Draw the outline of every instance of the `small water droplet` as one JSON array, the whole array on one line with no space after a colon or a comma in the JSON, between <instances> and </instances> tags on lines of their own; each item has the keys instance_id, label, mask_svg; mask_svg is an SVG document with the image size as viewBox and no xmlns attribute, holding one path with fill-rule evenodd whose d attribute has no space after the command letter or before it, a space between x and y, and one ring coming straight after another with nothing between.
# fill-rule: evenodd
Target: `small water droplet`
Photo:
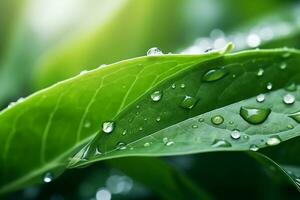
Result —
<instances>
[{"instance_id":1,"label":"small water droplet","mask_svg":"<svg viewBox=\"0 0 300 200\"><path fill-rule=\"evenodd\" d=\"M285 63L281 63L280 65L280 69L284 70L285 68L286 70L287 64Z\"/></svg>"},{"instance_id":2,"label":"small water droplet","mask_svg":"<svg viewBox=\"0 0 300 200\"><path fill-rule=\"evenodd\" d=\"M267 108L262 108L246 107L242 106L240 110L240 114L244 120L250 123L251 124L258 124L262 123L266 120L269 115L271 111L271 109Z\"/></svg>"},{"instance_id":3,"label":"small water droplet","mask_svg":"<svg viewBox=\"0 0 300 200\"><path fill-rule=\"evenodd\" d=\"M164 145L169 146L170 146L174 144L174 142L173 141L169 141Z\"/></svg>"},{"instance_id":4,"label":"small water droplet","mask_svg":"<svg viewBox=\"0 0 300 200\"><path fill-rule=\"evenodd\" d=\"M257 73L257 76L262 76L264 74L264 70L261 68L260 68Z\"/></svg>"},{"instance_id":5,"label":"small water droplet","mask_svg":"<svg viewBox=\"0 0 300 200\"><path fill-rule=\"evenodd\" d=\"M199 100L194 97L189 96L185 96L180 105L182 108L188 109L192 109L198 101Z\"/></svg>"},{"instance_id":6,"label":"small water droplet","mask_svg":"<svg viewBox=\"0 0 300 200\"><path fill-rule=\"evenodd\" d=\"M260 94L256 97L256 101L260 103L264 101L265 99L265 95L264 94Z\"/></svg>"},{"instance_id":7,"label":"small water droplet","mask_svg":"<svg viewBox=\"0 0 300 200\"><path fill-rule=\"evenodd\" d=\"M236 78L236 74L234 74L233 73L232 78Z\"/></svg>"},{"instance_id":8,"label":"small water droplet","mask_svg":"<svg viewBox=\"0 0 300 200\"><path fill-rule=\"evenodd\" d=\"M204 118L199 118L198 121L200 122L204 122Z\"/></svg>"},{"instance_id":9,"label":"small water droplet","mask_svg":"<svg viewBox=\"0 0 300 200\"><path fill-rule=\"evenodd\" d=\"M250 146L249 150L252 151L258 151L259 149L259 147L257 145L254 144L250 145Z\"/></svg>"},{"instance_id":10,"label":"small water droplet","mask_svg":"<svg viewBox=\"0 0 300 200\"><path fill-rule=\"evenodd\" d=\"M151 99L155 102L156 102L160 101L162 96L162 92L160 91L156 91L151 94Z\"/></svg>"},{"instance_id":11,"label":"small water droplet","mask_svg":"<svg viewBox=\"0 0 300 200\"><path fill-rule=\"evenodd\" d=\"M162 121L161 120L161 117L157 117L156 120L158 122Z\"/></svg>"},{"instance_id":12,"label":"small water droplet","mask_svg":"<svg viewBox=\"0 0 300 200\"><path fill-rule=\"evenodd\" d=\"M149 144L151 143L147 142L145 144L144 142L144 147L149 147L151 145Z\"/></svg>"},{"instance_id":13,"label":"small water droplet","mask_svg":"<svg viewBox=\"0 0 300 200\"><path fill-rule=\"evenodd\" d=\"M272 136L268 138L266 142L267 145L272 146L280 144L281 140L279 137L280 136Z\"/></svg>"},{"instance_id":14,"label":"small water droplet","mask_svg":"<svg viewBox=\"0 0 300 200\"><path fill-rule=\"evenodd\" d=\"M286 94L283 98L283 102L286 104L290 105L294 103L295 101L295 96L291 94Z\"/></svg>"},{"instance_id":15,"label":"small water droplet","mask_svg":"<svg viewBox=\"0 0 300 200\"><path fill-rule=\"evenodd\" d=\"M291 83L285 87L285 90L290 91L296 91L297 89L297 85L293 82Z\"/></svg>"},{"instance_id":16,"label":"small water droplet","mask_svg":"<svg viewBox=\"0 0 300 200\"><path fill-rule=\"evenodd\" d=\"M25 99L22 97L21 97L15 102L18 103L22 103Z\"/></svg>"},{"instance_id":17,"label":"small water droplet","mask_svg":"<svg viewBox=\"0 0 300 200\"><path fill-rule=\"evenodd\" d=\"M116 148L119 150L123 150L127 149L127 147L125 143L121 142L118 143Z\"/></svg>"},{"instance_id":18,"label":"small water droplet","mask_svg":"<svg viewBox=\"0 0 300 200\"><path fill-rule=\"evenodd\" d=\"M175 89L176 88L176 84L174 82L171 86L172 89Z\"/></svg>"},{"instance_id":19,"label":"small water droplet","mask_svg":"<svg viewBox=\"0 0 300 200\"><path fill-rule=\"evenodd\" d=\"M142 131L143 129L143 127L139 127L139 131Z\"/></svg>"},{"instance_id":20,"label":"small water droplet","mask_svg":"<svg viewBox=\"0 0 300 200\"><path fill-rule=\"evenodd\" d=\"M48 172L46 173L45 174L43 178L43 182L48 183L52 181L53 180L53 176L52 173Z\"/></svg>"},{"instance_id":21,"label":"small water droplet","mask_svg":"<svg viewBox=\"0 0 300 200\"><path fill-rule=\"evenodd\" d=\"M219 125L223 123L224 122L224 118L220 115L215 115L217 116L213 116L211 119L211 122L216 125Z\"/></svg>"},{"instance_id":22,"label":"small water droplet","mask_svg":"<svg viewBox=\"0 0 300 200\"><path fill-rule=\"evenodd\" d=\"M114 129L114 122L108 121L106 123L105 121L102 125L102 128L103 132L107 133L111 133Z\"/></svg>"},{"instance_id":23,"label":"small water droplet","mask_svg":"<svg viewBox=\"0 0 300 200\"><path fill-rule=\"evenodd\" d=\"M291 56L291 53L290 52L286 52L282 54L283 59L284 58L287 58Z\"/></svg>"},{"instance_id":24,"label":"small water droplet","mask_svg":"<svg viewBox=\"0 0 300 200\"><path fill-rule=\"evenodd\" d=\"M267 89L270 90L271 90L273 86L272 83L269 82L267 85Z\"/></svg>"},{"instance_id":25,"label":"small water droplet","mask_svg":"<svg viewBox=\"0 0 300 200\"><path fill-rule=\"evenodd\" d=\"M180 88L183 88L181 89L185 88L185 84L183 82L181 85L180 83Z\"/></svg>"},{"instance_id":26,"label":"small water droplet","mask_svg":"<svg viewBox=\"0 0 300 200\"><path fill-rule=\"evenodd\" d=\"M196 129L197 127L198 129L198 125L192 125L192 128Z\"/></svg>"},{"instance_id":27,"label":"small water droplet","mask_svg":"<svg viewBox=\"0 0 300 200\"><path fill-rule=\"evenodd\" d=\"M202 80L208 82L210 82L218 80L222 78L226 75L227 75L227 71L223 68L219 69L212 69L208 71L203 75Z\"/></svg>"},{"instance_id":28,"label":"small water droplet","mask_svg":"<svg viewBox=\"0 0 300 200\"><path fill-rule=\"evenodd\" d=\"M231 143L230 144L227 140L221 139L215 139L213 143L212 142L212 147L231 147L232 146Z\"/></svg>"},{"instance_id":29,"label":"small water droplet","mask_svg":"<svg viewBox=\"0 0 300 200\"><path fill-rule=\"evenodd\" d=\"M127 129L124 129L122 133L123 136L127 134Z\"/></svg>"},{"instance_id":30,"label":"small water droplet","mask_svg":"<svg viewBox=\"0 0 300 200\"><path fill-rule=\"evenodd\" d=\"M168 138L166 137L164 137L162 141L163 141L164 145L165 144L168 142Z\"/></svg>"},{"instance_id":31,"label":"small water droplet","mask_svg":"<svg viewBox=\"0 0 300 200\"><path fill-rule=\"evenodd\" d=\"M80 72L80 75L86 74L88 71L86 70L84 70Z\"/></svg>"},{"instance_id":32,"label":"small water droplet","mask_svg":"<svg viewBox=\"0 0 300 200\"><path fill-rule=\"evenodd\" d=\"M236 140L239 139L240 139L241 135L239 130L236 129L232 131L231 134L231 138Z\"/></svg>"},{"instance_id":33,"label":"small water droplet","mask_svg":"<svg viewBox=\"0 0 300 200\"><path fill-rule=\"evenodd\" d=\"M163 55L162 51L158 48L157 47L154 47L150 48L147 52L147 56L152 56Z\"/></svg>"},{"instance_id":34,"label":"small water droplet","mask_svg":"<svg viewBox=\"0 0 300 200\"><path fill-rule=\"evenodd\" d=\"M293 113L289 115L288 116L293 119L297 122L300 123L300 111Z\"/></svg>"}]
</instances>

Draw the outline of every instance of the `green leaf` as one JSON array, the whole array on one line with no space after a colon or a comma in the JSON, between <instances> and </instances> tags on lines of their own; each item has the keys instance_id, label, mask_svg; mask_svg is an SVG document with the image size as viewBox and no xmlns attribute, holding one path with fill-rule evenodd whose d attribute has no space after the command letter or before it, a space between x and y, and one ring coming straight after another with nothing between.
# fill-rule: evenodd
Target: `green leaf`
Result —
<instances>
[{"instance_id":1,"label":"green leaf","mask_svg":"<svg viewBox=\"0 0 300 200\"><path fill-rule=\"evenodd\" d=\"M113 118L132 102L156 85L169 77L181 72L200 62L217 57L222 56L218 51L204 56L173 56L145 57L125 61L91 71L55 85L51 87L36 93L26 99L20 99L18 104L13 104L7 109L1 112L0 117L0 140L4 142L0 147L1 154L0 161L0 184L2 187L0 193L16 189L30 182L40 182L47 171L51 170L54 177L57 173L52 171L57 168L64 168L68 160L67 158L82 145L90 141L99 130L101 123L109 119Z\"/></svg>"},{"instance_id":2,"label":"green leaf","mask_svg":"<svg viewBox=\"0 0 300 200\"><path fill-rule=\"evenodd\" d=\"M68 163L72 167L114 157L138 155L151 156L173 155L212 151L235 151L248 150L252 144L262 148L269 144L277 144L279 140L288 140L298 135L298 123L287 115L295 111L299 102L289 105L282 104L282 96L286 93L283 88L292 81L297 85L299 81L299 67L300 59L298 51L285 49L271 50L257 50L225 55L231 46L224 51L192 56L177 55L151 56L124 61L88 72L55 85L47 89L40 91L8 109L0 113L0 140L5 142L0 147L1 155L0 159L1 193L11 191L34 182L41 182L45 175L58 176ZM264 123L252 125L245 121L239 114L241 106L254 107L258 106L272 111ZM254 96L264 92L268 93L263 103L256 103ZM242 135L239 139L232 140L230 135L237 127ZM272 83L272 92L267 89L268 82ZM297 91L288 91L299 98ZM266 142L275 135L277 139L272 139L273 143ZM258 73L261 69L265 70L261 77ZM219 116L212 122L211 121L212 116ZM290 123L294 126L293 130L288 127ZM205 122L198 122L200 116ZM73 159L69 163L69 157L74 155ZM104 133L100 127L104 125Z\"/></svg>"},{"instance_id":3,"label":"green leaf","mask_svg":"<svg viewBox=\"0 0 300 200\"><path fill-rule=\"evenodd\" d=\"M107 161L111 167L115 168L121 171L142 184L147 186L157 194L159 194L165 199L211 199L208 195L197 187L185 174L173 168L165 162L161 160L156 158L136 157L131 157L127 158L113 159Z\"/></svg>"}]
</instances>

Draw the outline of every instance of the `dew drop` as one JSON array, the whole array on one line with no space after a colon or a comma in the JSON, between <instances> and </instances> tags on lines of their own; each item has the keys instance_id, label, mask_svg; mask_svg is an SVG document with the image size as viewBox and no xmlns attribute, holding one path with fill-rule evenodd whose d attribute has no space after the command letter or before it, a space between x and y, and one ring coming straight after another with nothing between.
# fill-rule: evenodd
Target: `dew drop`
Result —
<instances>
[{"instance_id":1,"label":"dew drop","mask_svg":"<svg viewBox=\"0 0 300 200\"><path fill-rule=\"evenodd\" d=\"M48 172L44 175L43 180L43 182L46 183L48 183L52 181L53 179L53 175L49 172Z\"/></svg>"},{"instance_id":2,"label":"dew drop","mask_svg":"<svg viewBox=\"0 0 300 200\"><path fill-rule=\"evenodd\" d=\"M127 129L124 129L122 133L123 136L127 134Z\"/></svg>"},{"instance_id":3,"label":"dew drop","mask_svg":"<svg viewBox=\"0 0 300 200\"><path fill-rule=\"evenodd\" d=\"M255 152L259 150L259 147L257 145L253 144L254 145L250 145L249 149L250 151L254 151Z\"/></svg>"},{"instance_id":4,"label":"dew drop","mask_svg":"<svg viewBox=\"0 0 300 200\"><path fill-rule=\"evenodd\" d=\"M290 105L294 103L295 101L295 96L291 94L286 94L283 98L283 102L288 105Z\"/></svg>"},{"instance_id":5,"label":"dew drop","mask_svg":"<svg viewBox=\"0 0 300 200\"><path fill-rule=\"evenodd\" d=\"M117 145L117 149L119 150L123 150L127 149L127 147L125 143L121 142L120 141Z\"/></svg>"},{"instance_id":6,"label":"dew drop","mask_svg":"<svg viewBox=\"0 0 300 200\"><path fill-rule=\"evenodd\" d=\"M175 89L176 88L176 84L174 82L171 86L172 89Z\"/></svg>"},{"instance_id":7,"label":"dew drop","mask_svg":"<svg viewBox=\"0 0 300 200\"><path fill-rule=\"evenodd\" d=\"M198 125L192 125L192 128L196 129L197 127L198 129Z\"/></svg>"},{"instance_id":8,"label":"dew drop","mask_svg":"<svg viewBox=\"0 0 300 200\"><path fill-rule=\"evenodd\" d=\"M224 118L220 115L215 115L217 116L213 116L211 119L211 122L216 125L219 125L223 123L224 122Z\"/></svg>"},{"instance_id":9,"label":"dew drop","mask_svg":"<svg viewBox=\"0 0 300 200\"><path fill-rule=\"evenodd\" d=\"M181 85L180 83L180 88L182 88L182 89L186 87L184 83L182 83Z\"/></svg>"},{"instance_id":10,"label":"dew drop","mask_svg":"<svg viewBox=\"0 0 300 200\"><path fill-rule=\"evenodd\" d=\"M198 121L200 122L204 122L204 118L199 118Z\"/></svg>"},{"instance_id":11,"label":"dew drop","mask_svg":"<svg viewBox=\"0 0 300 200\"><path fill-rule=\"evenodd\" d=\"M281 140L278 136L271 136L271 137L267 139L266 144L270 146L272 146L280 144Z\"/></svg>"},{"instance_id":12,"label":"dew drop","mask_svg":"<svg viewBox=\"0 0 300 200\"><path fill-rule=\"evenodd\" d=\"M239 130L236 129L232 131L231 134L231 138L235 140L240 139L241 135Z\"/></svg>"},{"instance_id":13,"label":"dew drop","mask_svg":"<svg viewBox=\"0 0 300 200\"><path fill-rule=\"evenodd\" d=\"M259 149L259 147L257 145L254 144L250 145L250 146L249 150L252 151L258 151Z\"/></svg>"},{"instance_id":14,"label":"dew drop","mask_svg":"<svg viewBox=\"0 0 300 200\"><path fill-rule=\"evenodd\" d=\"M293 119L297 122L300 123L300 111L293 113L289 115L288 116Z\"/></svg>"},{"instance_id":15,"label":"dew drop","mask_svg":"<svg viewBox=\"0 0 300 200\"><path fill-rule=\"evenodd\" d=\"M105 122L102 124L102 128L103 132L107 133L111 133L113 131L114 127L114 122L108 121L109 122Z\"/></svg>"},{"instance_id":16,"label":"dew drop","mask_svg":"<svg viewBox=\"0 0 300 200\"><path fill-rule=\"evenodd\" d=\"M240 114L244 120L250 123L251 124L258 124L262 123L266 120L269 115L271 111L271 109L267 108L263 108L245 107L243 105L240 109Z\"/></svg>"},{"instance_id":17,"label":"dew drop","mask_svg":"<svg viewBox=\"0 0 300 200\"><path fill-rule=\"evenodd\" d=\"M143 129L143 127L139 127L139 131L142 131Z\"/></svg>"},{"instance_id":18,"label":"dew drop","mask_svg":"<svg viewBox=\"0 0 300 200\"><path fill-rule=\"evenodd\" d=\"M257 73L257 76L262 76L264 74L264 70L261 68L260 68Z\"/></svg>"},{"instance_id":19,"label":"dew drop","mask_svg":"<svg viewBox=\"0 0 300 200\"><path fill-rule=\"evenodd\" d=\"M161 117L157 117L156 120L158 122L162 121L161 120Z\"/></svg>"},{"instance_id":20,"label":"dew drop","mask_svg":"<svg viewBox=\"0 0 300 200\"><path fill-rule=\"evenodd\" d=\"M151 143L147 142L145 144L144 142L144 147L149 147L151 145L149 144Z\"/></svg>"},{"instance_id":21,"label":"dew drop","mask_svg":"<svg viewBox=\"0 0 300 200\"><path fill-rule=\"evenodd\" d=\"M212 147L231 147L232 146L231 143L230 144L227 140L221 139L215 139L213 143L212 142Z\"/></svg>"},{"instance_id":22,"label":"dew drop","mask_svg":"<svg viewBox=\"0 0 300 200\"><path fill-rule=\"evenodd\" d=\"M158 48L157 47L154 47L150 48L147 52L147 56L152 56L163 55L162 51Z\"/></svg>"},{"instance_id":23,"label":"dew drop","mask_svg":"<svg viewBox=\"0 0 300 200\"><path fill-rule=\"evenodd\" d=\"M260 94L256 97L256 101L260 103L264 101L265 99L265 95L264 94Z\"/></svg>"},{"instance_id":24,"label":"dew drop","mask_svg":"<svg viewBox=\"0 0 300 200\"><path fill-rule=\"evenodd\" d=\"M208 71L203 75L202 80L208 82L210 82L218 80L222 78L226 75L227 75L227 71L223 68L221 69L213 69Z\"/></svg>"},{"instance_id":25,"label":"dew drop","mask_svg":"<svg viewBox=\"0 0 300 200\"><path fill-rule=\"evenodd\" d=\"M271 90L273 86L272 83L269 82L267 85L267 89L270 90Z\"/></svg>"},{"instance_id":26,"label":"dew drop","mask_svg":"<svg viewBox=\"0 0 300 200\"><path fill-rule=\"evenodd\" d=\"M288 124L287 127L289 129L293 129L295 127L291 124Z\"/></svg>"},{"instance_id":27,"label":"dew drop","mask_svg":"<svg viewBox=\"0 0 300 200\"><path fill-rule=\"evenodd\" d=\"M164 145L165 144L169 141L167 137L164 137L162 141L163 141Z\"/></svg>"},{"instance_id":28,"label":"dew drop","mask_svg":"<svg viewBox=\"0 0 300 200\"><path fill-rule=\"evenodd\" d=\"M185 96L180 105L182 108L188 109L192 109L198 101L199 100L194 97L189 96Z\"/></svg>"},{"instance_id":29,"label":"dew drop","mask_svg":"<svg viewBox=\"0 0 300 200\"><path fill-rule=\"evenodd\" d=\"M88 71L86 70L84 70L80 72L80 75L86 74Z\"/></svg>"},{"instance_id":30,"label":"dew drop","mask_svg":"<svg viewBox=\"0 0 300 200\"><path fill-rule=\"evenodd\" d=\"M166 146L170 146L174 144L174 142L172 141L167 141L169 142L165 143Z\"/></svg>"},{"instance_id":31,"label":"dew drop","mask_svg":"<svg viewBox=\"0 0 300 200\"><path fill-rule=\"evenodd\" d=\"M291 56L291 53L290 52L286 52L282 54L283 59L284 58L287 58Z\"/></svg>"},{"instance_id":32,"label":"dew drop","mask_svg":"<svg viewBox=\"0 0 300 200\"><path fill-rule=\"evenodd\" d=\"M282 69L283 70L287 68L287 64L285 63L281 63L280 65L280 69Z\"/></svg>"},{"instance_id":33,"label":"dew drop","mask_svg":"<svg viewBox=\"0 0 300 200\"><path fill-rule=\"evenodd\" d=\"M151 99L155 102L157 102L161 100L162 96L162 92L160 91L156 91L151 94Z\"/></svg>"}]
</instances>

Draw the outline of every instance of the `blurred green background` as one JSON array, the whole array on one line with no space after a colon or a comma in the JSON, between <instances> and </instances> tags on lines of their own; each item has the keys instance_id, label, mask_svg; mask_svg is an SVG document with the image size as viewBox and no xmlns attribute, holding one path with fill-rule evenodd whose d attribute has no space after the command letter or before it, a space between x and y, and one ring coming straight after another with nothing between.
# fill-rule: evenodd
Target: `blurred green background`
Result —
<instances>
[{"instance_id":1,"label":"blurred green background","mask_svg":"<svg viewBox=\"0 0 300 200\"><path fill-rule=\"evenodd\" d=\"M103 65L139 56L144 56L149 48L158 47L165 53L181 53L198 54L210 49L218 49L223 47L227 42L231 41L235 42L236 49L292 47L296 48L300 46L300 2L295 0L254 0L248 1L228 0L70 0L0 0L0 107L3 108L22 97L27 96L36 91L78 74L84 70L91 70ZM164 158L164 162L185 174L213 199L285 199L294 199L299 195L295 189L285 183L275 181L252 159L242 153L212 153L208 154L180 157ZM86 169L70 170L51 184L29 188L10 195L8 199L49 199L53 200L68 199L99 199L99 194L116 199L158 199L164 197L152 183L138 179L144 176L147 180L147 172L132 176L128 169L131 165L139 165L143 173L143 160L138 159L121 159L114 162L99 163ZM160 177L153 177L155 181L160 182ZM127 163L126 167L122 169L123 163ZM238 158L240 163L234 163Z\"/></svg>"}]
</instances>

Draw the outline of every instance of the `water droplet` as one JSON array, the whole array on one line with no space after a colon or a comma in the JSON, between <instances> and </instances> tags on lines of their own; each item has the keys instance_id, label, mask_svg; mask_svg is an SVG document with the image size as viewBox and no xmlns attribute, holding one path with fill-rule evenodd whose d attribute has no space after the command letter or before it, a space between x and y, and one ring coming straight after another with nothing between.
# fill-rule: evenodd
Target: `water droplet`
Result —
<instances>
[{"instance_id":1,"label":"water droplet","mask_svg":"<svg viewBox=\"0 0 300 200\"><path fill-rule=\"evenodd\" d=\"M260 103L264 101L265 99L265 95L264 94L260 94L256 97L256 101Z\"/></svg>"},{"instance_id":2,"label":"water droplet","mask_svg":"<svg viewBox=\"0 0 300 200\"><path fill-rule=\"evenodd\" d=\"M165 144L168 142L168 138L166 137L164 137L162 141L163 141L164 145Z\"/></svg>"},{"instance_id":3,"label":"water droplet","mask_svg":"<svg viewBox=\"0 0 300 200\"><path fill-rule=\"evenodd\" d=\"M232 121L227 122L231 125L233 125L235 123Z\"/></svg>"},{"instance_id":4,"label":"water droplet","mask_svg":"<svg viewBox=\"0 0 300 200\"><path fill-rule=\"evenodd\" d=\"M224 77L227 73L227 71L223 68L221 69L213 69L208 71L204 74L202 78L204 80L202 81L210 82L218 80Z\"/></svg>"},{"instance_id":5,"label":"water droplet","mask_svg":"<svg viewBox=\"0 0 300 200\"><path fill-rule=\"evenodd\" d=\"M174 82L171 86L172 89L175 89L176 88L176 84Z\"/></svg>"},{"instance_id":6,"label":"water droplet","mask_svg":"<svg viewBox=\"0 0 300 200\"><path fill-rule=\"evenodd\" d=\"M149 147L151 145L149 144L151 143L147 142L145 144L144 142L144 147Z\"/></svg>"},{"instance_id":7,"label":"water droplet","mask_svg":"<svg viewBox=\"0 0 300 200\"><path fill-rule=\"evenodd\" d=\"M139 127L139 131L142 131L143 129L143 127Z\"/></svg>"},{"instance_id":8,"label":"water droplet","mask_svg":"<svg viewBox=\"0 0 300 200\"><path fill-rule=\"evenodd\" d=\"M287 94L283 97L283 101L284 103L289 105L294 103L295 101L295 96L291 94Z\"/></svg>"},{"instance_id":9,"label":"water droplet","mask_svg":"<svg viewBox=\"0 0 300 200\"><path fill-rule=\"evenodd\" d=\"M227 140L221 139L217 139L213 141L215 142L212 143L212 147L231 147L232 146L231 143L230 144Z\"/></svg>"},{"instance_id":10,"label":"water droplet","mask_svg":"<svg viewBox=\"0 0 300 200\"><path fill-rule=\"evenodd\" d=\"M182 108L188 109L192 109L198 101L199 100L194 97L189 96L185 96L180 105Z\"/></svg>"},{"instance_id":11,"label":"water droplet","mask_svg":"<svg viewBox=\"0 0 300 200\"><path fill-rule=\"evenodd\" d=\"M181 89L185 88L185 84L183 82L181 85L180 83L180 88L183 88Z\"/></svg>"},{"instance_id":12,"label":"water droplet","mask_svg":"<svg viewBox=\"0 0 300 200\"><path fill-rule=\"evenodd\" d=\"M280 69L284 70L285 68L286 70L287 64L285 63L281 63L280 65Z\"/></svg>"},{"instance_id":13,"label":"water droplet","mask_svg":"<svg viewBox=\"0 0 300 200\"><path fill-rule=\"evenodd\" d=\"M119 150L123 150L127 149L127 147L125 143L121 142L120 141L117 145L117 149Z\"/></svg>"},{"instance_id":14,"label":"water droplet","mask_svg":"<svg viewBox=\"0 0 300 200\"><path fill-rule=\"evenodd\" d=\"M231 138L236 140L239 139L240 139L241 135L239 130L236 129L232 131L231 134Z\"/></svg>"},{"instance_id":15,"label":"water droplet","mask_svg":"<svg viewBox=\"0 0 300 200\"><path fill-rule=\"evenodd\" d=\"M156 91L151 94L151 99L155 102L161 101L160 100L162 96L162 92L160 91Z\"/></svg>"},{"instance_id":16,"label":"water droplet","mask_svg":"<svg viewBox=\"0 0 300 200\"><path fill-rule=\"evenodd\" d=\"M252 151L258 151L259 149L259 147L257 145L253 144L252 146L251 144L249 150Z\"/></svg>"},{"instance_id":17,"label":"water droplet","mask_svg":"<svg viewBox=\"0 0 300 200\"><path fill-rule=\"evenodd\" d=\"M290 91L296 91L297 89L297 85L293 82L291 83L285 87L285 90Z\"/></svg>"},{"instance_id":18,"label":"water droplet","mask_svg":"<svg viewBox=\"0 0 300 200\"><path fill-rule=\"evenodd\" d=\"M198 125L192 125L192 128L196 129L197 127L198 129Z\"/></svg>"},{"instance_id":19,"label":"water droplet","mask_svg":"<svg viewBox=\"0 0 300 200\"><path fill-rule=\"evenodd\" d=\"M114 122L108 121L109 122L105 122L102 124L102 128L103 132L107 133L111 133L113 131L114 127Z\"/></svg>"},{"instance_id":20,"label":"water droplet","mask_svg":"<svg viewBox=\"0 0 300 200\"><path fill-rule=\"evenodd\" d=\"M88 128L91 127L91 122L90 121L86 121L84 124L84 128Z\"/></svg>"},{"instance_id":21,"label":"water droplet","mask_svg":"<svg viewBox=\"0 0 300 200\"><path fill-rule=\"evenodd\" d=\"M139 109L140 107L140 105L136 105L136 108Z\"/></svg>"},{"instance_id":22,"label":"water droplet","mask_svg":"<svg viewBox=\"0 0 300 200\"><path fill-rule=\"evenodd\" d=\"M122 133L123 136L127 134L127 129L124 129Z\"/></svg>"},{"instance_id":23,"label":"water droplet","mask_svg":"<svg viewBox=\"0 0 300 200\"><path fill-rule=\"evenodd\" d=\"M204 122L204 118L199 118L198 121L200 122Z\"/></svg>"},{"instance_id":24,"label":"water droplet","mask_svg":"<svg viewBox=\"0 0 300 200\"><path fill-rule=\"evenodd\" d=\"M264 70L261 68L260 68L257 73L257 76L262 76L264 74Z\"/></svg>"},{"instance_id":25,"label":"water droplet","mask_svg":"<svg viewBox=\"0 0 300 200\"><path fill-rule=\"evenodd\" d=\"M15 102L18 103L22 103L25 99L22 97L21 97Z\"/></svg>"},{"instance_id":26,"label":"water droplet","mask_svg":"<svg viewBox=\"0 0 300 200\"><path fill-rule=\"evenodd\" d=\"M289 129L293 129L295 127L291 124L288 124L287 127Z\"/></svg>"},{"instance_id":27,"label":"water droplet","mask_svg":"<svg viewBox=\"0 0 300 200\"><path fill-rule=\"evenodd\" d=\"M272 83L269 82L267 85L267 89L270 90L271 90L273 86Z\"/></svg>"},{"instance_id":28,"label":"water droplet","mask_svg":"<svg viewBox=\"0 0 300 200\"><path fill-rule=\"evenodd\" d=\"M220 115L215 115L217 116L213 116L211 119L211 122L216 125L219 125L223 123L224 122L224 118Z\"/></svg>"},{"instance_id":29,"label":"water droplet","mask_svg":"<svg viewBox=\"0 0 300 200\"><path fill-rule=\"evenodd\" d=\"M170 146L174 144L174 142L173 141L169 141L164 145L169 146Z\"/></svg>"},{"instance_id":30,"label":"water droplet","mask_svg":"<svg viewBox=\"0 0 300 200\"><path fill-rule=\"evenodd\" d=\"M234 74L233 73L232 78L236 78L236 75Z\"/></svg>"},{"instance_id":31,"label":"water droplet","mask_svg":"<svg viewBox=\"0 0 300 200\"><path fill-rule=\"evenodd\" d=\"M147 56L152 56L163 55L162 51L158 48L157 47L154 47L150 48L147 52Z\"/></svg>"},{"instance_id":32,"label":"water droplet","mask_svg":"<svg viewBox=\"0 0 300 200\"><path fill-rule=\"evenodd\" d=\"M300 111L293 113L289 115L288 116L293 119L297 122L300 123Z\"/></svg>"},{"instance_id":33,"label":"water droplet","mask_svg":"<svg viewBox=\"0 0 300 200\"><path fill-rule=\"evenodd\" d=\"M156 120L157 122L161 121L161 117L157 117Z\"/></svg>"},{"instance_id":34,"label":"water droplet","mask_svg":"<svg viewBox=\"0 0 300 200\"><path fill-rule=\"evenodd\" d=\"M266 120L269 115L271 111L271 109L267 108L262 108L246 107L242 106L240 110L240 114L244 120L250 123L251 124L258 124L262 123Z\"/></svg>"},{"instance_id":35,"label":"water droplet","mask_svg":"<svg viewBox=\"0 0 300 200\"><path fill-rule=\"evenodd\" d=\"M48 172L44 175L43 180L43 182L48 183L52 181L53 179L53 175L49 172Z\"/></svg>"},{"instance_id":36,"label":"water droplet","mask_svg":"<svg viewBox=\"0 0 300 200\"><path fill-rule=\"evenodd\" d=\"M266 144L272 146L280 144L281 140L279 137L280 136L271 136L271 137L267 139Z\"/></svg>"}]
</instances>

